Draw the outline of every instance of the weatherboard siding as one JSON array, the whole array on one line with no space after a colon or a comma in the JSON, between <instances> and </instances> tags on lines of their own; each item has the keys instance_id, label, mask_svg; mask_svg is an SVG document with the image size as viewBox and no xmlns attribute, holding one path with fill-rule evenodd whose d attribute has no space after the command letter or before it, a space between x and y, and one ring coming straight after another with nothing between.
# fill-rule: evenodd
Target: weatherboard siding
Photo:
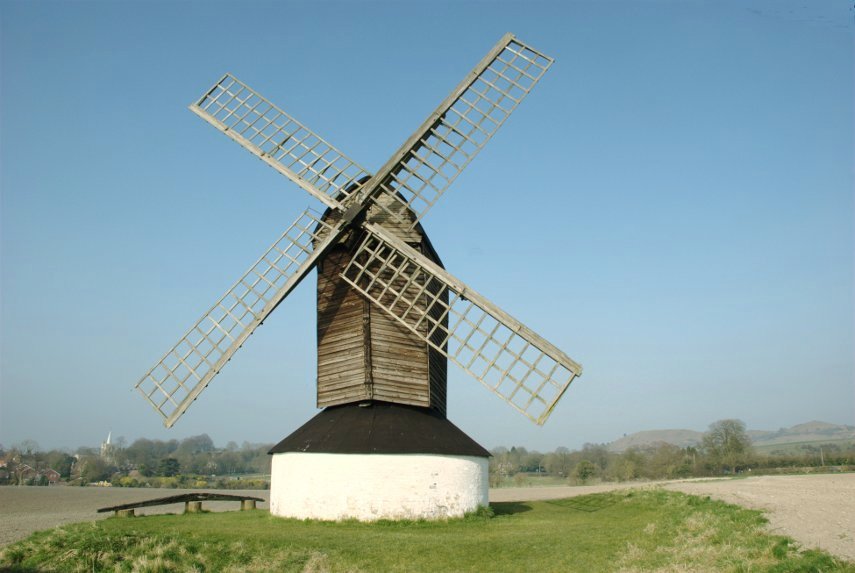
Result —
<instances>
[{"instance_id":1,"label":"weatherboard siding","mask_svg":"<svg viewBox=\"0 0 855 573\"><path fill-rule=\"evenodd\" d=\"M372 399L422 407L430 407L445 415L446 409L447 362L445 357L376 305L368 301L339 276L360 243L363 232L348 232L340 243L319 261L317 290L318 324L317 404L320 408ZM419 226L412 229L385 219L381 210L375 206L369 209L368 218L382 221L387 229L436 262L440 262ZM407 297L415 299L421 288L420 284L413 283L407 289ZM404 289L408 277L399 277L394 282L394 287ZM422 312L428 311L426 294L419 298ZM411 327L415 327L417 318L415 314L404 318ZM418 327L422 335L426 337L428 325L425 321Z\"/></svg>"},{"instance_id":2,"label":"weatherboard siding","mask_svg":"<svg viewBox=\"0 0 855 573\"><path fill-rule=\"evenodd\" d=\"M366 222L380 224L386 230L407 243L413 243L417 244L421 242L422 238L421 234L417 228L409 228L413 221L412 213L409 213L409 217L401 217L400 214L403 209L403 205L383 193L374 200L374 204L367 209L366 218ZM394 217L389 214L394 213Z\"/></svg>"},{"instance_id":3,"label":"weatherboard siding","mask_svg":"<svg viewBox=\"0 0 855 573\"><path fill-rule=\"evenodd\" d=\"M320 408L370 398L370 379L366 374L365 364L366 354L363 318L366 302L359 294L346 286L338 277L350 256L345 248L335 248L321 262L318 269L317 303L318 307L317 341L318 351L317 374L318 378L317 404Z\"/></svg>"},{"instance_id":4,"label":"weatherboard siding","mask_svg":"<svg viewBox=\"0 0 855 573\"><path fill-rule=\"evenodd\" d=\"M426 407L430 406L427 345L376 305L370 304L371 336L370 346L374 392L375 399Z\"/></svg>"},{"instance_id":5,"label":"weatherboard siding","mask_svg":"<svg viewBox=\"0 0 855 573\"><path fill-rule=\"evenodd\" d=\"M428 352L429 381L431 397L431 406L442 414L446 416L447 372L447 357L433 347L429 345ZM433 283L429 283L428 288L430 300L426 301L426 306L439 294L438 298L444 305L434 304L427 308L428 315L432 318L429 326L432 330L429 337L432 343L437 346L442 346L447 349L447 345L442 344L448 328L448 316L443 314L443 309L448 305L448 290L436 288ZM423 245L422 252L430 257L430 249ZM440 327L434 327L438 322L442 323Z\"/></svg>"}]
</instances>

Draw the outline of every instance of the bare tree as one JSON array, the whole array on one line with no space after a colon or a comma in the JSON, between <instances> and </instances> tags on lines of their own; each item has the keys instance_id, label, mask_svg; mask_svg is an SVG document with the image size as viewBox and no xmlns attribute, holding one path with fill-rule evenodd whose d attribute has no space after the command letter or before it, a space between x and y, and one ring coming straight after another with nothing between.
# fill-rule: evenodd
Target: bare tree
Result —
<instances>
[{"instance_id":1,"label":"bare tree","mask_svg":"<svg viewBox=\"0 0 855 573\"><path fill-rule=\"evenodd\" d=\"M35 440L29 439L25 439L20 442L17 447L21 452L29 456L35 453L40 450L39 444Z\"/></svg>"}]
</instances>

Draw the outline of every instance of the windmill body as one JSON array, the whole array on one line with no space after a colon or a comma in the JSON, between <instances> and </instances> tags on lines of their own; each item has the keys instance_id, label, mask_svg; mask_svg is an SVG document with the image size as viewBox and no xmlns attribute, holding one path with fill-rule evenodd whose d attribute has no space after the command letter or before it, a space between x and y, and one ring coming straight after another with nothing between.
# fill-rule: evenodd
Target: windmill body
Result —
<instances>
[{"instance_id":1,"label":"windmill body","mask_svg":"<svg viewBox=\"0 0 855 573\"><path fill-rule=\"evenodd\" d=\"M488 503L487 451L446 419L447 362L453 362L538 425L543 424L582 367L563 352L445 270L420 221L541 78L553 61L507 33L374 175L228 73L191 106L191 110L324 204L324 214L307 209L135 386L171 428L255 330L312 269L317 268L318 354L317 406L323 410L272 448L271 513L281 516L324 519L439 518L461 515Z\"/></svg>"},{"instance_id":2,"label":"windmill body","mask_svg":"<svg viewBox=\"0 0 855 573\"><path fill-rule=\"evenodd\" d=\"M271 449L272 457L270 510L275 515L305 519L424 519L460 516L488 503L488 452L446 419L447 358L424 341L426 325L416 326L410 317L410 326L423 329L418 336L367 299L340 275L356 254L366 232L358 228L344 235L317 264L318 340L317 406L326 409ZM437 265L442 263L421 226L401 226L387 220L382 209L368 208L365 220L384 227ZM389 277L391 283L414 298L418 314L430 312L428 295L417 296L423 284L407 284L407 276ZM446 301L448 293L434 293ZM328 211L323 220L335 215Z\"/></svg>"},{"instance_id":3,"label":"windmill body","mask_svg":"<svg viewBox=\"0 0 855 573\"><path fill-rule=\"evenodd\" d=\"M442 353L424 342L427 331L427 323L415 326L415 317L428 311L428 296L418 296L419 283L408 285L409 294L415 299L416 309L407 319L411 327L421 329L417 336L365 297L340 275L352 260L367 232L357 227L346 233L318 262L317 305L318 314L317 327L317 404L319 408L367 400L378 400L429 408L446 415L447 360ZM378 224L441 267L441 261L421 225L399 225L389 221L381 207L371 207L365 214L366 221ZM400 276L394 278L396 288L403 288L408 277ZM322 219L328 222L336 215L330 209ZM413 223L410 213L408 223Z\"/></svg>"}]
</instances>

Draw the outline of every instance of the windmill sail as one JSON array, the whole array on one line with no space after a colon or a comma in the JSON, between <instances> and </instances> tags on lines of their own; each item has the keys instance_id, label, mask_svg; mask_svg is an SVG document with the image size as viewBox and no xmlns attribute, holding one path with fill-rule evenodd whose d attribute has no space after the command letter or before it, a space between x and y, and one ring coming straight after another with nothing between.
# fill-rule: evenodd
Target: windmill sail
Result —
<instances>
[{"instance_id":1,"label":"windmill sail","mask_svg":"<svg viewBox=\"0 0 855 573\"><path fill-rule=\"evenodd\" d=\"M189 106L191 110L331 208L341 208L340 200L355 189L358 182L371 174L302 124L230 74L226 74L195 103Z\"/></svg>"},{"instance_id":2,"label":"windmill sail","mask_svg":"<svg viewBox=\"0 0 855 573\"><path fill-rule=\"evenodd\" d=\"M135 386L164 419L165 426L171 427L226 364L249 336L308 273L323 252L339 238L339 229L323 222L317 213L307 209L288 229L236 283L194 325Z\"/></svg>"},{"instance_id":3,"label":"windmill sail","mask_svg":"<svg viewBox=\"0 0 855 573\"><path fill-rule=\"evenodd\" d=\"M461 172L485 145L552 64L553 60L518 40L511 34L506 34L449 95L378 173L390 173L381 179L380 188L406 205L415 215L415 224L419 222Z\"/></svg>"},{"instance_id":4,"label":"windmill sail","mask_svg":"<svg viewBox=\"0 0 855 573\"><path fill-rule=\"evenodd\" d=\"M548 70L554 60L516 39L512 34L506 34L487 54L365 186L355 201L360 208L367 207L369 198L383 191L399 203L390 208L388 202L375 202L392 217L413 226L419 222ZM286 113L230 74L226 75L189 108L195 113L330 207L342 209L341 201L358 189L358 182L371 176L369 172ZM414 219L404 214L408 209L416 215Z\"/></svg>"},{"instance_id":5,"label":"windmill sail","mask_svg":"<svg viewBox=\"0 0 855 573\"><path fill-rule=\"evenodd\" d=\"M343 279L388 313L408 329L477 379L534 422L542 425L574 378L581 374L581 367L560 350L378 225L366 224L367 235L342 274Z\"/></svg>"}]
</instances>

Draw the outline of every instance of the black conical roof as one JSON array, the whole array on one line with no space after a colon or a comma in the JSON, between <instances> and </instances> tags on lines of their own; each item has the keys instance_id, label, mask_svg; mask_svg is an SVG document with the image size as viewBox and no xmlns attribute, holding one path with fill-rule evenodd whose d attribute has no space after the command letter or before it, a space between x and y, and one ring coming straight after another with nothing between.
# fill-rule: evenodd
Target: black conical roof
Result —
<instances>
[{"instance_id":1,"label":"black conical roof","mask_svg":"<svg viewBox=\"0 0 855 573\"><path fill-rule=\"evenodd\" d=\"M288 452L360 454L432 454L489 457L489 452L444 417L426 408L383 402L373 401L328 407L273 447L269 454Z\"/></svg>"}]
</instances>

